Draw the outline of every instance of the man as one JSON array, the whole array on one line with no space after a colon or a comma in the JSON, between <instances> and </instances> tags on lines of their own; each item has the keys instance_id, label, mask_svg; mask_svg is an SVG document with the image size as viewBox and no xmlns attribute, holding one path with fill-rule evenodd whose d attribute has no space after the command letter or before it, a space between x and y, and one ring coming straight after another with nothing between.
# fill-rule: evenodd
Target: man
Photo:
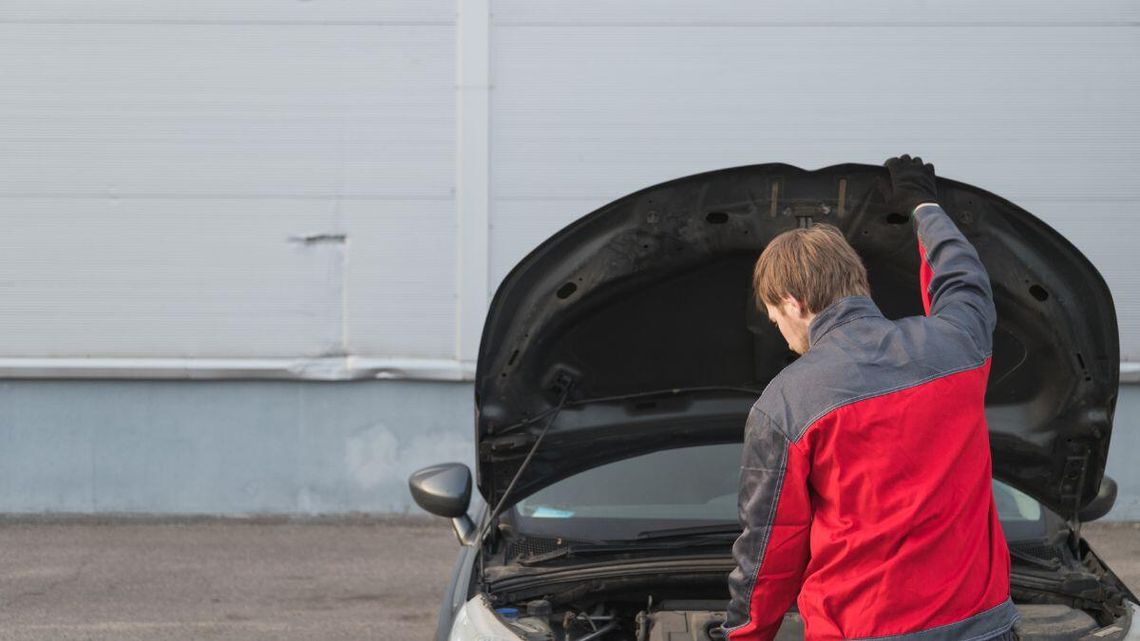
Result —
<instances>
[{"instance_id":1,"label":"man","mask_svg":"<svg viewBox=\"0 0 1140 641\"><path fill-rule=\"evenodd\" d=\"M796 596L808 641L891 637L889 641L977 641L1014 635L1012 628L1018 616L1009 598L1009 556L992 495L991 464L984 400L996 316L988 277L975 251L937 203L934 167L904 155L887 161L895 210L913 215L919 236L921 294L927 316L888 321L870 298L865 267L837 229L823 225L786 232L772 241L755 264L754 281L757 296L793 350L803 355L771 381L748 416L741 470L739 509L744 531L733 547L738 566L728 579L732 597L724 629L730 641L771 640Z\"/></svg>"}]
</instances>

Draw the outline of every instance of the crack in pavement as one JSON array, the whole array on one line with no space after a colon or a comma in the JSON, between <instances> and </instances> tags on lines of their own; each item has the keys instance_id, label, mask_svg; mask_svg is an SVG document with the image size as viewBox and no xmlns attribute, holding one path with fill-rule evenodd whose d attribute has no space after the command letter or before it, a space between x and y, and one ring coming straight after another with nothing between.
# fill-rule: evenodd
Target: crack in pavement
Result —
<instances>
[{"instance_id":1,"label":"crack in pavement","mask_svg":"<svg viewBox=\"0 0 1140 641\"><path fill-rule=\"evenodd\" d=\"M0 607L8 607L18 605L30 598L46 596L60 587L77 582L96 555L95 550L85 554L71 574L51 581L38 589L19 592L7 598L0 594Z\"/></svg>"}]
</instances>

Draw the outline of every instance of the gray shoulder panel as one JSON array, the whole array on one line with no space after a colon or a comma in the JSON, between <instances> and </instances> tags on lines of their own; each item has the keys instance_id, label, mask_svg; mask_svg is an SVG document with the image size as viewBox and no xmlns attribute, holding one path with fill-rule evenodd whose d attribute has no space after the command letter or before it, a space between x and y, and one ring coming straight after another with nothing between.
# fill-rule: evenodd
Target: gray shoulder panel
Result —
<instances>
[{"instance_id":1,"label":"gray shoulder panel","mask_svg":"<svg viewBox=\"0 0 1140 641\"><path fill-rule=\"evenodd\" d=\"M884 318L868 297L850 297L838 301L818 316L812 327L813 343L806 354L783 370L766 388L756 405L793 442L797 442L809 426L828 413L842 406L918 385L941 377L981 366L990 355L981 351L973 337L955 325L935 317L910 317L895 321Z\"/></svg>"}]
</instances>

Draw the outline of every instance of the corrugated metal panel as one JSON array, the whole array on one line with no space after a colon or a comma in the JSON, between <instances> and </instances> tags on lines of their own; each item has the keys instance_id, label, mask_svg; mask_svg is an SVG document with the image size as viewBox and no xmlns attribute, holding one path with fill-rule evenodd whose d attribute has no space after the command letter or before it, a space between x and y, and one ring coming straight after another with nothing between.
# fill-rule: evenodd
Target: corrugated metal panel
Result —
<instances>
[{"instance_id":1,"label":"corrugated metal panel","mask_svg":"<svg viewBox=\"0 0 1140 641\"><path fill-rule=\"evenodd\" d=\"M962 0L950 3L933 1L889 0L871 0L855 3L832 0L815 0L763 2L746 2L739 0L707 0L703 2L684 0L629 0L619 3L606 0L535 2L528 0L495 0L493 13L496 24L637 25L712 25L726 27L748 26L754 24L777 25L807 24L820 27L878 24L910 25L953 24L975 25L1080 24L1106 23L1117 24L1133 22L1140 18L1140 6L1130 0L1084 3L1071 0L1045 3L1028 0L1017 0L995 3L984 0Z\"/></svg>"},{"instance_id":2,"label":"corrugated metal panel","mask_svg":"<svg viewBox=\"0 0 1140 641\"><path fill-rule=\"evenodd\" d=\"M6 199L0 200L4 233L0 235L0 353L7 357L66 356L98 357L154 355L181 357L321 355L340 350L342 259L340 246L304 243L305 234L337 230L330 215L303 201L269 200L74 199Z\"/></svg>"},{"instance_id":3,"label":"corrugated metal panel","mask_svg":"<svg viewBox=\"0 0 1140 641\"><path fill-rule=\"evenodd\" d=\"M812 168L843 162L877 162L908 150L935 160L941 174L984 187L1025 205L1075 239L1105 274L1118 301L1125 358L1140 359L1140 284L1127 266L1121 238L1137 239L1136 230L1096 229L1087 224L1092 201L1123 206L1140 198L1140 118L1135 105L1140 97L1140 36L1132 5L1100 5L1074 25L1087 6L1071 2L1014 13L977 3L973 11L926 4L903 17L884 12L863 24L835 26L859 12L840 3L764 5L764 12L781 20L775 24L717 22L722 3L708 9L709 24L671 25L692 14L683 6L595 8L586 18L570 8L499 2L495 10L492 111L492 262L497 279L505 273L504 265L534 245L534 225L519 225L520 215L540 216L542 229L555 229L598 205L642 187L682 175L728 166L775 160ZM560 206L561 202L583 203L582 210Z\"/></svg>"},{"instance_id":4,"label":"corrugated metal panel","mask_svg":"<svg viewBox=\"0 0 1140 641\"><path fill-rule=\"evenodd\" d=\"M455 260L457 239L454 206L451 202L425 201L359 201L343 205L349 230L348 295L346 305L351 323L348 329L348 350L351 354L429 358L453 357L455 352L456 314Z\"/></svg>"},{"instance_id":5,"label":"corrugated metal panel","mask_svg":"<svg viewBox=\"0 0 1140 641\"><path fill-rule=\"evenodd\" d=\"M0 148L0 217L7 231L0 238L0 350L6 373L23 356L41 375L55 358L73 373L88 358L106 374L118 362L165 375L196 364L219 373L282 372L310 376L306 368L417 371L439 367L434 361L408 365L403 358L454 359L455 253L454 249L455 39L453 2L255 2L244 3L10 2L0 8ZM431 253L407 239L415 227L415 238L430 242Z\"/></svg>"},{"instance_id":6,"label":"corrugated metal panel","mask_svg":"<svg viewBox=\"0 0 1140 641\"><path fill-rule=\"evenodd\" d=\"M5 0L0 7L0 22L17 23L45 22L64 23L255 23L278 24L294 22L309 24L423 22L449 23L454 21L455 5L453 1L437 0L412 1L406 0L240 0L195 0L191 2L172 0L102 0L95 2L80 0Z\"/></svg>"},{"instance_id":7,"label":"corrugated metal panel","mask_svg":"<svg viewBox=\"0 0 1140 641\"><path fill-rule=\"evenodd\" d=\"M15 195L87 197L144 195L201 196L364 196L450 199L453 184L454 106L453 27L158 25L0 25L0 72L5 89L0 98L0 197Z\"/></svg>"},{"instance_id":8,"label":"corrugated metal panel","mask_svg":"<svg viewBox=\"0 0 1140 641\"><path fill-rule=\"evenodd\" d=\"M1136 200L1140 123L1136 112L1140 6L1133 3L941 3L737 2L492 2L490 44L486 40L487 3L340 0L223 2L15 0L0 5L0 146L0 216L9 221L0 324L0 376L24 362L39 374L134 362L162 375L260 372L271 376L469 375L466 358L482 323L483 263L494 285L534 245L569 221L622 194L665 179L723 166L777 160L809 167L849 161L875 162L902 150L918 150L937 161L941 173L991 189L1026 205L1073 238L1101 268L1117 294L1126 356L1140 359L1140 287L1128 264L1131 222L1103 223L1113 206ZM487 171L475 171L490 150L490 208L486 216ZM491 86L476 63L490 50ZM1081 212L1102 212L1094 225Z\"/></svg>"}]
</instances>

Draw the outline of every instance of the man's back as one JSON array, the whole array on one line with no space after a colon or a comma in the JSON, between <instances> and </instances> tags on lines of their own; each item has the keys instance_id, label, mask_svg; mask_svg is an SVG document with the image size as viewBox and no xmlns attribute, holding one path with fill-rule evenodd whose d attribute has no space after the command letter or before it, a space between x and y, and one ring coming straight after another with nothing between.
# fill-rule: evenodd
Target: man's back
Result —
<instances>
[{"instance_id":1,"label":"man's back","mask_svg":"<svg viewBox=\"0 0 1140 641\"><path fill-rule=\"evenodd\" d=\"M1009 599L1009 556L992 497L990 450L983 408L995 316L988 281L975 252L937 205L923 205L916 214L924 261L921 279L929 316L888 321L868 297L844 297L820 312L810 324L810 350L773 380L754 406L747 423L741 477L741 517L746 529L733 550L741 564L730 579L733 596L727 627L731 639L770 639L796 592L808 641L902 636L927 641L986 639L1008 630L1018 616Z\"/></svg>"},{"instance_id":2,"label":"man's back","mask_svg":"<svg viewBox=\"0 0 1140 641\"><path fill-rule=\"evenodd\" d=\"M896 323L883 318L870 299L847 298L833 306L813 324L813 348L767 389L756 408L763 413L784 413L782 425L803 427L801 433L787 435L810 463L807 482L813 490L810 555L798 601L809 638L852 639L902 634L951 624L1003 603L1008 597L1008 554L992 498L988 436L982 413L989 359L964 343L960 334L934 318L909 318ZM974 635L954 633L947 639L966 639Z\"/></svg>"}]
</instances>

